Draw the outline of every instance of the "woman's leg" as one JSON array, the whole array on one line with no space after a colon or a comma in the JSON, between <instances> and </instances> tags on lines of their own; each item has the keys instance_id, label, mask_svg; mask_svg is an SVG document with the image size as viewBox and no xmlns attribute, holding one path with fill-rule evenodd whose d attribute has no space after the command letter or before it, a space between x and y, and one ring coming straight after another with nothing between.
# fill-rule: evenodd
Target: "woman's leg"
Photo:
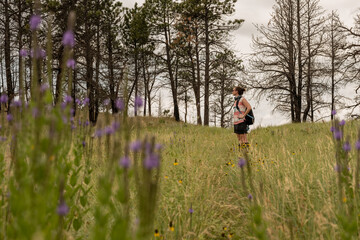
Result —
<instances>
[{"instance_id":1,"label":"woman's leg","mask_svg":"<svg viewBox=\"0 0 360 240\"><path fill-rule=\"evenodd\" d=\"M242 139L241 134L236 134L239 142L239 146L241 146L242 142Z\"/></svg>"}]
</instances>

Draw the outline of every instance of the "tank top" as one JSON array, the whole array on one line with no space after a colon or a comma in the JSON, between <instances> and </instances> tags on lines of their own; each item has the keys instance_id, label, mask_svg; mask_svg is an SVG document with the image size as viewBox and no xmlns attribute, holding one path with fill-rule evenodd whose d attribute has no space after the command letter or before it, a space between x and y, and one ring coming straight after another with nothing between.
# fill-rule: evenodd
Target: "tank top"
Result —
<instances>
[{"instance_id":1,"label":"tank top","mask_svg":"<svg viewBox=\"0 0 360 240\"><path fill-rule=\"evenodd\" d=\"M240 113L236 107L236 103L237 101L236 99L233 105L234 114L233 117L234 125L239 124L245 121L245 119L244 118L240 118L241 113L243 116L246 111L246 108L244 104L242 102L243 97L240 97L240 99L238 103L238 108L240 109Z\"/></svg>"}]
</instances>

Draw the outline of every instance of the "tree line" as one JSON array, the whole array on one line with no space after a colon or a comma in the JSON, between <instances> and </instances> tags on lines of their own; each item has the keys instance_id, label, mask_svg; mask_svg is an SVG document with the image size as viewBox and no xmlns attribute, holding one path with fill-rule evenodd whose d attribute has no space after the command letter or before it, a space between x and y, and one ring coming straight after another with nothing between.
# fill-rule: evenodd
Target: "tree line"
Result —
<instances>
[{"instance_id":1,"label":"tree line","mask_svg":"<svg viewBox=\"0 0 360 240\"><path fill-rule=\"evenodd\" d=\"M173 107L172 111L176 121L180 120L179 103L185 103L185 115L190 104L195 103L197 111L197 124L209 125L210 117L210 107L222 114L221 127L226 125L230 90L241 68L241 61L232 50L228 42L230 32L240 27L243 20L227 20L235 11L235 0L185 0L181 1L165 0L148 0L140 6L136 3L133 8L125 8L120 1L110 0L83 0L71 1L45 0L39 2L40 13L36 13L34 1L24 0L11 1L7 0L0 3L1 18L0 23L0 39L3 40L0 48L1 70L1 92L8 95L8 106L20 93L20 76L24 75L24 97L27 102L33 97L31 88L46 83L46 76L50 76L50 87L55 105L65 97L60 94L68 92L62 90L70 87L66 85L71 84L71 94L75 115L79 105L79 99L88 99L89 120L95 124L99 114L104 108L104 102L110 102L111 111L117 114L116 100L122 98L126 109L134 104L135 98L140 97L144 100L142 114L152 116L154 102L158 100L158 90L163 89L170 89ZM62 43L63 35L68 27L67 19L72 10L76 13L74 32L76 44L71 53L75 62L67 66L63 64L64 47ZM36 14L41 15L41 24L37 38L45 56L35 56L32 52L32 34L29 24L30 17ZM39 57L39 82L35 86L31 81L34 72L32 57ZM69 69L73 72L71 82L64 73ZM213 96L220 96L220 102L214 101ZM25 54L24 49L30 52L30 57ZM23 61L25 68L20 68ZM134 115L140 114L135 110ZM63 76L65 81L61 83Z\"/></svg>"},{"instance_id":2,"label":"tree line","mask_svg":"<svg viewBox=\"0 0 360 240\"><path fill-rule=\"evenodd\" d=\"M257 90L260 95L267 95L275 108L290 117L292 122L301 122L319 120L323 115L321 111L327 111L326 117L333 117L332 112L342 108L349 108L351 117L359 117L360 96L358 92L360 88L360 67L359 63L360 51L360 13L354 19L354 26L348 27L343 24L337 12L327 13L321 6L321 0L276 0L270 20L267 25L256 25L258 35L252 39L254 52L251 60L251 78L246 83ZM348 99L339 92L350 84L355 86L355 99ZM350 100L353 104L346 104L344 100Z\"/></svg>"}]
</instances>

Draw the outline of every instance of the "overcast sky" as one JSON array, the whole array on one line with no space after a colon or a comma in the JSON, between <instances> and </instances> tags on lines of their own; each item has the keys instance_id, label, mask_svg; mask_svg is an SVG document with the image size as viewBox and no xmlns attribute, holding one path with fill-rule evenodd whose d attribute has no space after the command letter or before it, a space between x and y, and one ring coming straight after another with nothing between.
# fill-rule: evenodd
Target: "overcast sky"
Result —
<instances>
[{"instance_id":1,"label":"overcast sky","mask_svg":"<svg viewBox=\"0 0 360 240\"><path fill-rule=\"evenodd\" d=\"M266 25L270 19L270 16L275 0L238 0L235 6L236 10L232 18L242 19L246 20L241 27L232 33L232 49L235 50L240 57L245 58L251 51L252 35L257 35L254 24L262 24ZM332 10L336 10L340 16L341 21L348 26L353 26L354 18L357 12L360 12L360 0L320 0L320 4L329 14ZM278 113L272 113L272 106L264 99L257 104L252 98L253 97L244 95L248 99L255 109L254 113L256 118L256 126L260 125L263 126L284 124L291 122L286 117L282 116ZM135 2L141 5L144 1L142 0L123 0L123 5L130 8L134 6ZM164 106L172 110L170 102ZM349 88L343 91L350 92L355 92ZM196 117L192 116L195 122Z\"/></svg>"}]
</instances>

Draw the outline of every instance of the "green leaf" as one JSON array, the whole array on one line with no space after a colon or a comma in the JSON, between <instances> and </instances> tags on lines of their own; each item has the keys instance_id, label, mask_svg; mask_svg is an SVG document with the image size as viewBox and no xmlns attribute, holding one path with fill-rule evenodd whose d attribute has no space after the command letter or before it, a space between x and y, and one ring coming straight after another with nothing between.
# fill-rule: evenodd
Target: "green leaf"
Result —
<instances>
[{"instance_id":1,"label":"green leaf","mask_svg":"<svg viewBox=\"0 0 360 240\"><path fill-rule=\"evenodd\" d=\"M82 222L79 218L75 218L77 219L74 219L73 223L73 227L75 231L78 231L80 228L82 224Z\"/></svg>"}]
</instances>

